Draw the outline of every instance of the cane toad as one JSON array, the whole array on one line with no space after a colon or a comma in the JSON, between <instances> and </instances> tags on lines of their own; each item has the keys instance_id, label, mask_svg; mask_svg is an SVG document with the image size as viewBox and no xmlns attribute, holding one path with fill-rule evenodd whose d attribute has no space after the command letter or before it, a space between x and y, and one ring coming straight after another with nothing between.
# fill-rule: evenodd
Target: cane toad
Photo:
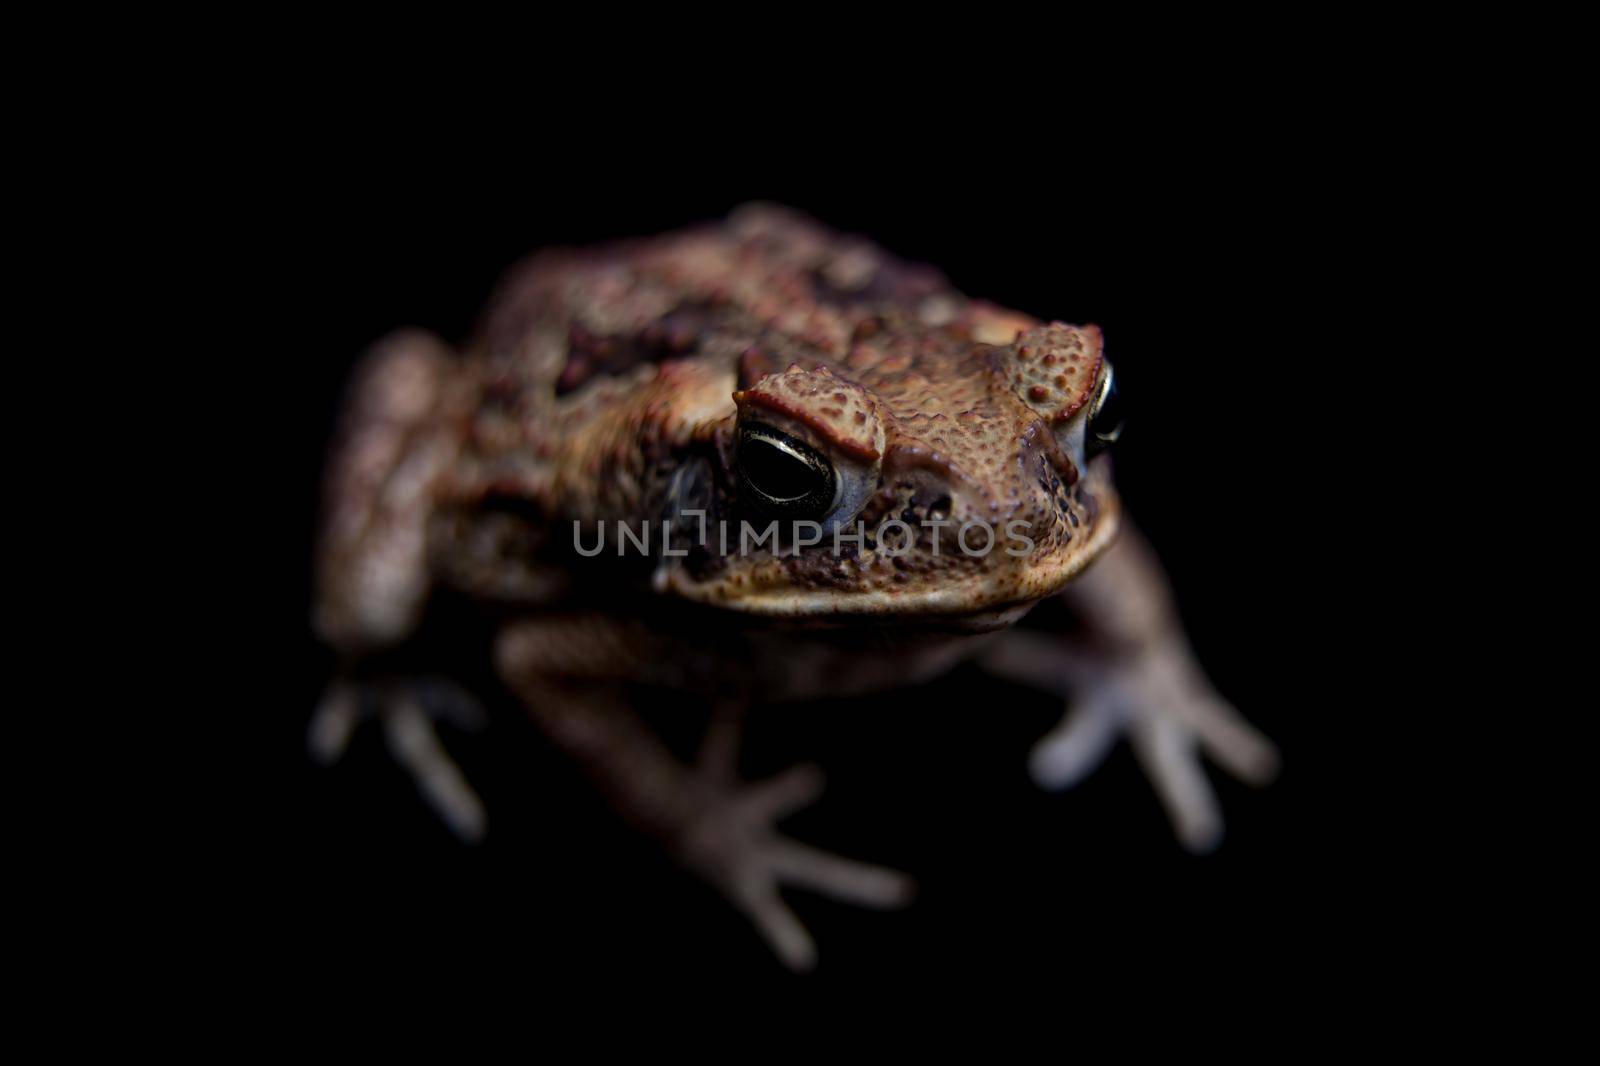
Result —
<instances>
[{"instance_id":1,"label":"cane toad","mask_svg":"<svg viewBox=\"0 0 1600 1066\"><path fill-rule=\"evenodd\" d=\"M1097 328L1042 321L959 294L938 274L784 209L752 204L718 223L600 248L541 252L508 275L461 352L420 331L401 331L381 341L358 368L328 469L313 626L352 669L333 682L310 723L312 753L333 762L365 710L375 710L395 751L436 811L467 840L486 831L484 807L437 741L431 719L469 705L455 689L397 678L356 681L355 664L402 643L417 627L434 589L449 585L495 613L497 671L550 738L584 765L622 814L739 906L789 967L810 967L815 946L777 892L785 884L876 907L904 903L911 885L904 874L823 853L782 836L774 823L817 798L821 780L809 766L749 784L734 773L739 713L748 705L886 689L934 677L963 660L1073 701L1064 722L1035 746L1030 769L1041 785L1061 788L1088 773L1118 736L1127 736L1186 846L1199 851L1216 843L1222 822L1199 761L1202 751L1245 781L1266 781L1278 761L1274 748L1215 693L1191 655L1153 556L1130 527L1111 483L1109 453L1122 427L1114 375ZM634 717L625 695L639 683L693 692L711 711L702 759L684 766ZM1095 638L1087 646L1011 627L1034 603L1060 594Z\"/></svg>"}]
</instances>

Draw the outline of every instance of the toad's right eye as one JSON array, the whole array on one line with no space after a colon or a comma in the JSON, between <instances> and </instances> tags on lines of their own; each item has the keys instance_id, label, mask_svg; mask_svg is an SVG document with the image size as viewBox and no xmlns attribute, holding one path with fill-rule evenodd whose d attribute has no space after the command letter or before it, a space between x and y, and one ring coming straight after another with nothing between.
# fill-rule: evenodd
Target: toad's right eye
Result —
<instances>
[{"instance_id":1,"label":"toad's right eye","mask_svg":"<svg viewBox=\"0 0 1600 1066\"><path fill-rule=\"evenodd\" d=\"M742 492L757 509L767 514L793 519L820 520L828 515L836 502L837 478L832 465L824 456L804 442L764 424L753 424L742 427L737 447L736 466Z\"/></svg>"}]
</instances>

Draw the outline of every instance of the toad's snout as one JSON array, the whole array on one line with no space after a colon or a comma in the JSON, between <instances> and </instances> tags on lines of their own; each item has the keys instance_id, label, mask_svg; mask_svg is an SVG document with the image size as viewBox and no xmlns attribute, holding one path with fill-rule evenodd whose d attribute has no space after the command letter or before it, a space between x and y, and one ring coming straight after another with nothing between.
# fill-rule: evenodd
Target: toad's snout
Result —
<instances>
[{"instance_id":1,"label":"toad's snout","mask_svg":"<svg viewBox=\"0 0 1600 1066\"><path fill-rule=\"evenodd\" d=\"M896 498L912 518L1001 526L1018 521L1030 526L1070 520L1073 493L1081 478L1079 467L1062 449L1056 437L1041 419L1024 419L1010 434L994 432L990 426L950 426L933 438L900 437L888 446L882 468L882 486L887 498Z\"/></svg>"}]
</instances>

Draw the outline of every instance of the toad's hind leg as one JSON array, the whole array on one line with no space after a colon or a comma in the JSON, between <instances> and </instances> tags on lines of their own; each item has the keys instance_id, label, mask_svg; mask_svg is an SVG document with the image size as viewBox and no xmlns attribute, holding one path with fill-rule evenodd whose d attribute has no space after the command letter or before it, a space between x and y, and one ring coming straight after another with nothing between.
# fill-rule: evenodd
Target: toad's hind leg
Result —
<instances>
[{"instance_id":1,"label":"toad's hind leg","mask_svg":"<svg viewBox=\"0 0 1600 1066\"><path fill-rule=\"evenodd\" d=\"M381 340L364 358L354 373L326 472L320 534L317 549L313 626L326 643L350 657L396 644L411 633L419 620L429 589L427 530L436 494L456 453L457 443L446 411L454 358L439 340L421 331L403 331Z\"/></svg>"},{"instance_id":2,"label":"toad's hind leg","mask_svg":"<svg viewBox=\"0 0 1600 1066\"><path fill-rule=\"evenodd\" d=\"M407 678L370 682L360 687L343 679L330 684L311 719L306 740L314 762L329 767L342 757L358 723L368 715L379 719L388 748L398 764L408 772L425 802L457 838L470 844L482 839L488 826L484 805L440 741L433 722L442 719L471 732L483 729L488 717L476 700L459 687L442 680Z\"/></svg>"},{"instance_id":3,"label":"toad's hind leg","mask_svg":"<svg viewBox=\"0 0 1600 1066\"><path fill-rule=\"evenodd\" d=\"M337 762L362 718L378 717L394 758L410 773L424 799L458 837L472 842L484 834L486 822L482 804L439 741L432 722L442 718L468 729L480 727L485 716L468 694L445 681L388 677L357 682L352 678L362 659L405 640L417 625L430 587L427 554L427 530L436 491L454 457L456 444L447 410L455 360L438 339L419 331L403 331L384 339L367 355L354 375L327 471L322 529L318 547L313 625L320 637L340 654L342 675L329 685L308 726L308 746L313 759L324 766Z\"/></svg>"},{"instance_id":4,"label":"toad's hind leg","mask_svg":"<svg viewBox=\"0 0 1600 1066\"><path fill-rule=\"evenodd\" d=\"M816 962L813 940L779 895L780 886L802 887L846 902L875 907L896 907L911 898L911 880L899 872L834 856L783 836L775 823L818 799L824 784L816 767L800 765L759 783L740 781L737 771L739 705L730 700L717 706L695 767L682 766L624 703L614 682L639 667L664 682L674 658L640 644L650 637L607 619L590 616L525 622L509 628L498 642L496 659L502 675L546 733L584 767L627 821L660 841L680 863L710 883L744 913L787 967L803 972Z\"/></svg>"}]
</instances>

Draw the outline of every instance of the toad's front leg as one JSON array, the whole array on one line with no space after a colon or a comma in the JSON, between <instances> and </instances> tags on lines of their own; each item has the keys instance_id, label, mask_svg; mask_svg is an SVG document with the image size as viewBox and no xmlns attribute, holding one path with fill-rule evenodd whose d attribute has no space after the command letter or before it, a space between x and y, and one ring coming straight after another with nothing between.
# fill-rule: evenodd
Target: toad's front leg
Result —
<instances>
[{"instance_id":1,"label":"toad's front leg","mask_svg":"<svg viewBox=\"0 0 1600 1066\"><path fill-rule=\"evenodd\" d=\"M1135 529L1125 528L1118 542L1063 594L1088 625L1088 640L1083 647L1068 647L1058 638L1026 629L1008 633L984 654L984 666L996 674L1069 697L1073 705L1059 726L1035 745L1030 767L1035 780L1045 788L1065 788L1092 772L1118 737L1126 735L1165 808L1181 843L1190 851L1207 852L1221 840L1223 824L1217 800L1201 766L1201 750L1242 781L1261 786L1274 778L1280 761L1275 747L1216 692L1197 663L1174 610L1164 575L1153 553Z\"/></svg>"},{"instance_id":2,"label":"toad's front leg","mask_svg":"<svg viewBox=\"0 0 1600 1066\"><path fill-rule=\"evenodd\" d=\"M582 616L520 623L505 630L497 644L497 669L547 734L583 766L626 820L660 841L679 862L709 882L751 920L787 968L803 972L815 964L815 948L809 934L779 896L780 885L805 888L854 904L884 908L901 905L911 898L912 881L896 871L840 858L785 837L776 830L776 822L817 800L823 788L821 773L813 766L798 766L762 782L742 782L737 775L738 730L743 708L732 702L721 703L714 711L697 765L688 768L676 760L621 699L615 683L635 668L672 669L629 637L639 635L602 617Z\"/></svg>"}]
</instances>

